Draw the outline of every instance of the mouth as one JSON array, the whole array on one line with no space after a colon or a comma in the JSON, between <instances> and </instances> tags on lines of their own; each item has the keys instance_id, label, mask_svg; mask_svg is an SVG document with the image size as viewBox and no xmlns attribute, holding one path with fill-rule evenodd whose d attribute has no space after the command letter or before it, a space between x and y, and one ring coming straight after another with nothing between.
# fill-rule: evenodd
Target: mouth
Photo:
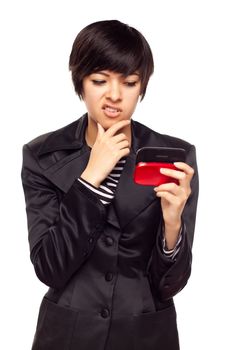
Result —
<instances>
[{"instance_id":1,"label":"mouth","mask_svg":"<svg viewBox=\"0 0 234 350\"><path fill-rule=\"evenodd\" d=\"M106 116L111 117L115 117L119 116L122 111L120 108L106 104L102 107L102 108Z\"/></svg>"}]
</instances>

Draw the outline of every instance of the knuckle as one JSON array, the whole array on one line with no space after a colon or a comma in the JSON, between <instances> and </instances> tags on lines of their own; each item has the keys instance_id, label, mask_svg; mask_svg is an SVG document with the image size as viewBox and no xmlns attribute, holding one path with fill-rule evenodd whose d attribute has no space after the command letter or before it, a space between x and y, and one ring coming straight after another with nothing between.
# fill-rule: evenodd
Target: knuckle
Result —
<instances>
[{"instance_id":1,"label":"knuckle","mask_svg":"<svg viewBox=\"0 0 234 350\"><path fill-rule=\"evenodd\" d=\"M99 142L104 144L108 142L109 139L108 139L107 135L104 135L100 137Z\"/></svg>"},{"instance_id":2,"label":"knuckle","mask_svg":"<svg viewBox=\"0 0 234 350\"><path fill-rule=\"evenodd\" d=\"M119 156L119 152L115 150L114 152L113 150L113 156L116 162L117 160L118 162Z\"/></svg>"},{"instance_id":3,"label":"knuckle","mask_svg":"<svg viewBox=\"0 0 234 350\"><path fill-rule=\"evenodd\" d=\"M195 171L191 166L189 169L189 173L192 177L194 175Z\"/></svg>"},{"instance_id":4,"label":"knuckle","mask_svg":"<svg viewBox=\"0 0 234 350\"><path fill-rule=\"evenodd\" d=\"M180 177L180 179L185 179L186 177L186 173L185 172L181 172Z\"/></svg>"},{"instance_id":5,"label":"knuckle","mask_svg":"<svg viewBox=\"0 0 234 350\"><path fill-rule=\"evenodd\" d=\"M181 196L180 195L181 199L181 202L183 202L187 200L188 194L187 196L187 191L184 189L182 189Z\"/></svg>"}]
</instances>

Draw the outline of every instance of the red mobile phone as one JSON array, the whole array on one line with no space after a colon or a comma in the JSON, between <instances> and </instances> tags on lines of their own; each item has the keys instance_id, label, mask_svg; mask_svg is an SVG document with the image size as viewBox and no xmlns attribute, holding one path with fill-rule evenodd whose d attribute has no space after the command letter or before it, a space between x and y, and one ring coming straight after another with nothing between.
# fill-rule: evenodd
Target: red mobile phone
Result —
<instances>
[{"instance_id":1,"label":"red mobile phone","mask_svg":"<svg viewBox=\"0 0 234 350\"><path fill-rule=\"evenodd\" d=\"M142 147L137 152L136 163L134 173L134 179L135 183L143 185L159 186L159 185L170 182L173 182L178 184L178 180L160 173L160 168L168 168L178 170L173 163L176 162L185 162L186 157L186 153L185 149L181 148L163 147Z\"/></svg>"}]
</instances>

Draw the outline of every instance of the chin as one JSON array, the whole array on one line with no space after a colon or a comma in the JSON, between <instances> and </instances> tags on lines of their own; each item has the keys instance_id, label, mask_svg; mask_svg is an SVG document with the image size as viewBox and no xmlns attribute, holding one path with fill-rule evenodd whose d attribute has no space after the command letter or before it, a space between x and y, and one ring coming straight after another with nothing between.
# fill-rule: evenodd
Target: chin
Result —
<instances>
[{"instance_id":1,"label":"chin","mask_svg":"<svg viewBox=\"0 0 234 350\"><path fill-rule=\"evenodd\" d=\"M118 122L117 118L116 120L111 120L107 122L105 122L102 124L101 124L104 129L107 130L108 129L113 125Z\"/></svg>"}]
</instances>

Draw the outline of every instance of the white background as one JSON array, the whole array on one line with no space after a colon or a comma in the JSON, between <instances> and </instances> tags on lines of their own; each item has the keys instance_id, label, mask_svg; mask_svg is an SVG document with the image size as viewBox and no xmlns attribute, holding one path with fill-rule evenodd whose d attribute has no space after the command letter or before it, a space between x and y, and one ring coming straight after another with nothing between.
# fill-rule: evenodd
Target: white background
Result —
<instances>
[{"instance_id":1,"label":"white background","mask_svg":"<svg viewBox=\"0 0 234 350\"><path fill-rule=\"evenodd\" d=\"M144 34L151 46L155 61L155 72L150 82L145 99L139 106L133 118L160 132L183 138L196 145L200 177L200 193L194 249L193 270L188 285L176 298L181 350L234 349L233 330L234 295L233 278L233 152L232 135L234 76L234 50L233 46L234 14L232 1L185 0L139 1L45 1L1 1L0 16L0 34L1 134L1 252L0 256L1 280L0 314L1 320L0 349L30 349L35 329L40 301L47 289L36 277L29 256L25 208L20 176L22 157L22 145L40 134L57 129L77 119L86 109L75 95L68 70L68 59L73 41L80 30L93 21L107 19L118 19L135 27Z\"/></svg>"}]
</instances>

